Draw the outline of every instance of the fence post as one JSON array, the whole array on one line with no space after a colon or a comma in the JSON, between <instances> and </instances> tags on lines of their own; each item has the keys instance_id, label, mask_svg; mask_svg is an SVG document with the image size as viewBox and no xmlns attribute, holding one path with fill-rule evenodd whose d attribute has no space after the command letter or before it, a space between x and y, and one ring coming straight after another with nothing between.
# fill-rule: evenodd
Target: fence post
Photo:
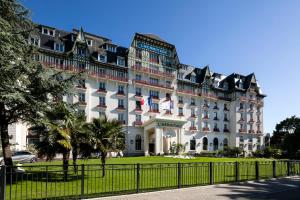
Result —
<instances>
[{"instance_id":1,"label":"fence post","mask_svg":"<svg viewBox=\"0 0 300 200\"><path fill-rule=\"evenodd\" d=\"M6 166L2 166L0 172L1 172L0 189L0 200L5 200L6 196Z\"/></svg>"},{"instance_id":2,"label":"fence post","mask_svg":"<svg viewBox=\"0 0 300 200\"><path fill-rule=\"evenodd\" d=\"M257 161L255 161L255 170L256 174L255 172L256 176L256 180L259 180L259 162Z\"/></svg>"},{"instance_id":3,"label":"fence post","mask_svg":"<svg viewBox=\"0 0 300 200\"><path fill-rule=\"evenodd\" d=\"M238 182L239 180L239 163L237 160L235 163L235 181Z\"/></svg>"},{"instance_id":4,"label":"fence post","mask_svg":"<svg viewBox=\"0 0 300 200\"><path fill-rule=\"evenodd\" d=\"M210 162L209 165L209 171L210 183L212 186L213 182L213 162Z\"/></svg>"},{"instance_id":5,"label":"fence post","mask_svg":"<svg viewBox=\"0 0 300 200\"><path fill-rule=\"evenodd\" d=\"M179 161L178 164L177 168L179 169L177 169L178 175L178 188L181 188L181 177L182 179L181 174L182 176L181 169L181 164Z\"/></svg>"},{"instance_id":6,"label":"fence post","mask_svg":"<svg viewBox=\"0 0 300 200\"><path fill-rule=\"evenodd\" d=\"M85 198L84 197L84 180L85 171L84 167L85 169L84 164L82 164L81 167L81 199Z\"/></svg>"},{"instance_id":7,"label":"fence post","mask_svg":"<svg viewBox=\"0 0 300 200\"><path fill-rule=\"evenodd\" d=\"M287 162L287 176L290 176L291 174L290 170L291 166L291 164L289 160Z\"/></svg>"},{"instance_id":8,"label":"fence post","mask_svg":"<svg viewBox=\"0 0 300 200\"><path fill-rule=\"evenodd\" d=\"M276 161L274 159L273 164L273 178L276 178Z\"/></svg>"},{"instance_id":9,"label":"fence post","mask_svg":"<svg viewBox=\"0 0 300 200\"><path fill-rule=\"evenodd\" d=\"M136 192L139 193L140 189L140 163L137 163L137 166L136 171L137 169L136 174Z\"/></svg>"}]
</instances>

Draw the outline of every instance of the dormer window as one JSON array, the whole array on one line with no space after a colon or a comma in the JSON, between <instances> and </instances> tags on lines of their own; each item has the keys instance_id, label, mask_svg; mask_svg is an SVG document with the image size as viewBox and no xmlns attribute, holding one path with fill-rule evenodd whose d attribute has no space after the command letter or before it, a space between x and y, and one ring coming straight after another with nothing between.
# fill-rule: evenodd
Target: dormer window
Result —
<instances>
[{"instance_id":1,"label":"dormer window","mask_svg":"<svg viewBox=\"0 0 300 200\"><path fill-rule=\"evenodd\" d=\"M78 48L78 51L77 51L80 56L85 56L86 54L86 49Z\"/></svg>"},{"instance_id":2,"label":"dormer window","mask_svg":"<svg viewBox=\"0 0 300 200\"><path fill-rule=\"evenodd\" d=\"M104 55L98 54L98 61L105 63L107 62L106 56Z\"/></svg>"},{"instance_id":3,"label":"dormer window","mask_svg":"<svg viewBox=\"0 0 300 200\"><path fill-rule=\"evenodd\" d=\"M55 51L64 52L64 44L56 43L54 45L54 49Z\"/></svg>"},{"instance_id":4,"label":"dormer window","mask_svg":"<svg viewBox=\"0 0 300 200\"><path fill-rule=\"evenodd\" d=\"M123 57L118 57L117 60L117 65L121 66L125 66L125 58Z\"/></svg>"},{"instance_id":5,"label":"dormer window","mask_svg":"<svg viewBox=\"0 0 300 200\"><path fill-rule=\"evenodd\" d=\"M40 39L35 37L31 37L29 42L31 42L29 43L36 46L40 46Z\"/></svg>"},{"instance_id":6,"label":"dormer window","mask_svg":"<svg viewBox=\"0 0 300 200\"><path fill-rule=\"evenodd\" d=\"M243 82L240 80L239 84L239 88L243 89Z\"/></svg>"},{"instance_id":7,"label":"dormer window","mask_svg":"<svg viewBox=\"0 0 300 200\"><path fill-rule=\"evenodd\" d=\"M54 30L53 30L43 27L42 29L42 33L45 35L55 36L54 35Z\"/></svg>"},{"instance_id":8,"label":"dormer window","mask_svg":"<svg viewBox=\"0 0 300 200\"><path fill-rule=\"evenodd\" d=\"M225 81L223 87L226 91L228 88L228 83L226 82Z\"/></svg>"},{"instance_id":9,"label":"dormer window","mask_svg":"<svg viewBox=\"0 0 300 200\"><path fill-rule=\"evenodd\" d=\"M92 46L93 44L93 40L88 39L87 42L88 46Z\"/></svg>"},{"instance_id":10,"label":"dormer window","mask_svg":"<svg viewBox=\"0 0 300 200\"><path fill-rule=\"evenodd\" d=\"M112 52L116 52L116 47L112 45L107 44L106 46L106 50Z\"/></svg>"},{"instance_id":11,"label":"dormer window","mask_svg":"<svg viewBox=\"0 0 300 200\"><path fill-rule=\"evenodd\" d=\"M179 79L183 79L183 75L185 74L182 73L178 73L178 77Z\"/></svg>"},{"instance_id":12,"label":"dormer window","mask_svg":"<svg viewBox=\"0 0 300 200\"><path fill-rule=\"evenodd\" d=\"M197 76L193 75L191 77L191 82L196 82L196 77Z\"/></svg>"}]
</instances>

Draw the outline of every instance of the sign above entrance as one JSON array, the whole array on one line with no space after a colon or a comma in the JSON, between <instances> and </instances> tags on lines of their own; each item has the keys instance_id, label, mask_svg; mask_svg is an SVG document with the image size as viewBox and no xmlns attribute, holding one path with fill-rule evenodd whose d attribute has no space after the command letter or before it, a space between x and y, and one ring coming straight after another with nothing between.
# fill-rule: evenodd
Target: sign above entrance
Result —
<instances>
[{"instance_id":1,"label":"sign above entrance","mask_svg":"<svg viewBox=\"0 0 300 200\"><path fill-rule=\"evenodd\" d=\"M178 124L178 123L163 121L159 122L157 122L157 126L160 127L172 127L181 128L182 127L182 123Z\"/></svg>"}]
</instances>

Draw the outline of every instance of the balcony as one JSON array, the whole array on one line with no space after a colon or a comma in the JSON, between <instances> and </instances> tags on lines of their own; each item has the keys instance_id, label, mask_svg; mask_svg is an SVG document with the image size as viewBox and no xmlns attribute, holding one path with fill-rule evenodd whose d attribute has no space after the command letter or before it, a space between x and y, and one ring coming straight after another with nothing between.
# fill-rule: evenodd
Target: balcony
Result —
<instances>
[{"instance_id":1,"label":"balcony","mask_svg":"<svg viewBox=\"0 0 300 200\"><path fill-rule=\"evenodd\" d=\"M249 129L248 133L252 134L256 132L254 130L250 130Z\"/></svg>"},{"instance_id":2,"label":"balcony","mask_svg":"<svg viewBox=\"0 0 300 200\"><path fill-rule=\"evenodd\" d=\"M213 109L215 110L219 110L218 106L214 106Z\"/></svg>"},{"instance_id":3,"label":"balcony","mask_svg":"<svg viewBox=\"0 0 300 200\"><path fill-rule=\"evenodd\" d=\"M214 117L213 120L218 121L220 119L218 117Z\"/></svg>"},{"instance_id":4,"label":"balcony","mask_svg":"<svg viewBox=\"0 0 300 200\"><path fill-rule=\"evenodd\" d=\"M78 105L81 106L86 106L88 104L84 101L78 101Z\"/></svg>"},{"instance_id":5,"label":"balcony","mask_svg":"<svg viewBox=\"0 0 300 200\"><path fill-rule=\"evenodd\" d=\"M183 104L184 104L182 100L180 101L178 101L178 106L183 106Z\"/></svg>"},{"instance_id":6,"label":"balcony","mask_svg":"<svg viewBox=\"0 0 300 200\"><path fill-rule=\"evenodd\" d=\"M124 92L125 91L118 91L116 94L117 97L125 97L126 96Z\"/></svg>"},{"instance_id":7,"label":"balcony","mask_svg":"<svg viewBox=\"0 0 300 200\"><path fill-rule=\"evenodd\" d=\"M251 118L248 123L251 124L255 123L254 122L253 118L252 120Z\"/></svg>"},{"instance_id":8,"label":"balcony","mask_svg":"<svg viewBox=\"0 0 300 200\"><path fill-rule=\"evenodd\" d=\"M203 119L208 120L209 119L209 115L208 117L207 115L203 117Z\"/></svg>"},{"instance_id":9,"label":"balcony","mask_svg":"<svg viewBox=\"0 0 300 200\"><path fill-rule=\"evenodd\" d=\"M87 89L85 85L76 85L76 88L82 90L86 90Z\"/></svg>"},{"instance_id":10,"label":"balcony","mask_svg":"<svg viewBox=\"0 0 300 200\"><path fill-rule=\"evenodd\" d=\"M246 121L242 118L241 118L237 121L240 123L244 123Z\"/></svg>"},{"instance_id":11,"label":"balcony","mask_svg":"<svg viewBox=\"0 0 300 200\"><path fill-rule=\"evenodd\" d=\"M224 127L223 132L228 133L230 132L229 129L225 128Z\"/></svg>"},{"instance_id":12,"label":"balcony","mask_svg":"<svg viewBox=\"0 0 300 200\"><path fill-rule=\"evenodd\" d=\"M134 112L139 114L143 112L144 111L140 108L142 107L136 107L134 111L136 111Z\"/></svg>"},{"instance_id":13,"label":"balcony","mask_svg":"<svg viewBox=\"0 0 300 200\"><path fill-rule=\"evenodd\" d=\"M238 99L242 102L246 102L247 100L248 99L244 96L240 96Z\"/></svg>"},{"instance_id":14,"label":"balcony","mask_svg":"<svg viewBox=\"0 0 300 200\"><path fill-rule=\"evenodd\" d=\"M194 96L198 96L196 92L193 90L188 90L180 89L175 90L177 91L177 93L189 95Z\"/></svg>"},{"instance_id":15,"label":"balcony","mask_svg":"<svg viewBox=\"0 0 300 200\"><path fill-rule=\"evenodd\" d=\"M158 76L162 77L171 78L171 79L175 78L175 75L173 73L165 72L158 70L156 70L140 66L138 66L134 65L133 67L132 65L132 70L143 73L147 73Z\"/></svg>"},{"instance_id":16,"label":"balcony","mask_svg":"<svg viewBox=\"0 0 300 200\"><path fill-rule=\"evenodd\" d=\"M209 107L209 105L208 104L204 104L203 107L204 109L208 109Z\"/></svg>"},{"instance_id":17,"label":"balcony","mask_svg":"<svg viewBox=\"0 0 300 200\"><path fill-rule=\"evenodd\" d=\"M123 105L119 105L116 109L118 111L122 112L126 110L124 106Z\"/></svg>"},{"instance_id":18,"label":"balcony","mask_svg":"<svg viewBox=\"0 0 300 200\"><path fill-rule=\"evenodd\" d=\"M96 106L99 108L106 109L107 108L106 104L100 104Z\"/></svg>"},{"instance_id":19,"label":"balcony","mask_svg":"<svg viewBox=\"0 0 300 200\"><path fill-rule=\"evenodd\" d=\"M192 126L188 129L191 131L197 131L197 128L194 126Z\"/></svg>"},{"instance_id":20,"label":"balcony","mask_svg":"<svg viewBox=\"0 0 300 200\"><path fill-rule=\"evenodd\" d=\"M265 103L261 100L257 100L257 105L259 106L263 106L264 104Z\"/></svg>"},{"instance_id":21,"label":"balcony","mask_svg":"<svg viewBox=\"0 0 300 200\"><path fill-rule=\"evenodd\" d=\"M137 100L140 100L144 97L140 94L137 94L133 97Z\"/></svg>"},{"instance_id":22,"label":"balcony","mask_svg":"<svg viewBox=\"0 0 300 200\"><path fill-rule=\"evenodd\" d=\"M202 130L205 132L209 132L211 130L207 127L204 127Z\"/></svg>"},{"instance_id":23,"label":"balcony","mask_svg":"<svg viewBox=\"0 0 300 200\"><path fill-rule=\"evenodd\" d=\"M107 92L106 89L101 89L100 87L97 91L97 93L104 94L108 93Z\"/></svg>"},{"instance_id":24,"label":"balcony","mask_svg":"<svg viewBox=\"0 0 300 200\"><path fill-rule=\"evenodd\" d=\"M183 113L179 113L178 116L180 117L184 117Z\"/></svg>"},{"instance_id":25,"label":"balcony","mask_svg":"<svg viewBox=\"0 0 300 200\"><path fill-rule=\"evenodd\" d=\"M237 110L240 112L245 112L245 109L242 107L241 107Z\"/></svg>"},{"instance_id":26,"label":"balcony","mask_svg":"<svg viewBox=\"0 0 300 200\"><path fill-rule=\"evenodd\" d=\"M203 96L202 97L214 100L218 100L231 101L231 98L229 97L218 96L213 94L201 93L199 93L199 96Z\"/></svg>"},{"instance_id":27,"label":"balcony","mask_svg":"<svg viewBox=\"0 0 300 200\"><path fill-rule=\"evenodd\" d=\"M193 101L190 105L190 107L196 107L195 101L194 103Z\"/></svg>"},{"instance_id":28,"label":"balcony","mask_svg":"<svg viewBox=\"0 0 300 200\"><path fill-rule=\"evenodd\" d=\"M140 85L144 85L157 89L163 89L167 90L172 91L175 89L169 85L165 84L165 85L157 83L153 83L149 81L142 80L138 80L134 79L133 82L134 83Z\"/></svg>"},{"instance_id":29,"label":"balcony","mask_svg":"<svg viewBox=\"0 0 300 200\"><path fill-rule=\"evenodd\" d=\"M191 114L191 116L189 117L193 118L197 118L195 114Z\"/></svg>"},{"instance_id":30,"label":"balcony","mask_svg":"<svg viewBox=\"0 0 300 200\"><path fill-rule=\"evenodd\" d=\"M220 129L218 128L214 128L213 131L216 132L220 132Z\"/></svg>"},{"instance_id":31,"label":"balcony","mask_svg":"<svg viewBox=\"0 0 300 200\"><path fill-rule=\"evenodd\" d=\"M229 111L229 109L228 108L224 108L224 111Z\"/></svg>"},{"instance_id":32,"label":"balcony","mask_svg":"<svg viewBox=\"0 0 300 200\"><path fill-rule=\"evenodd\" d=\"M262 131L258 130L257 129L257 134L262 134Z\"/></svg>"},{"instance_id":33,"label":"balcony","mask_svg":"<svg viewBox=\"0 0 300 200\"><path fill-rule=\"evenodd\" d=\"M257 102L258 101L254 98L251 98L250 97L249 102L252 103L256 104Z\"/></svg>"},{"instance_id":34,"label":"balcony","mask_svg":"<svg viewBox=\"0 0 300 200\"><path fill-rule=\"evenodd\" d=\"M134 126L141 126L143 124L142 121L135 121L134 124Z\"/></svg>"},{"instance_id":35,"label":"balcony","mask_svg":"<svg viewBox=\"0 0 300 200\"><path fill-rule=\"evenodd\" d=\"M158 109L149 109L149 111L147 112L152 113L160 113Z\"/></svg>"},{"instance_id":36,"label":"balcony","mask_svg":"<svg viewBox=\"0 0 300 200\"><path fill-rule=\"evenodd\" d=\"M251 107L249 110L250 113L253 113L254 111L253 107L252 109Z\"/></svg>"},{"instance_id":37,"label":"balcony","mask_svg":"<svg viewBox=\"0 0 300 200\"><path fill-rule=\"evenodd\" d=\"M228 118L224 118L224 122L229 122Z\"/></svg>"},{"instance_id":38,"label":"balcony","mask_svg":"<svg viewBox=\"0 0 300 200\"><path fill-rule=\"evenodd\" d=\"M246 133L246 130L244 129L239 129L239 133Z\"/></svg>"},{"instance_id":39,"label":"balcony","mask_svg":"<svg viewBox=\"0 0 300 200\"><path fill-rule=\"evenodd\" d=\"M151 96L152 100L153 101L157 103L159 103L160 99L158 96Z\"/></svg>"},{"instance_id":40,"label":"balcony","mask_svg":"<svg viewBox=\"0 0 300 200\"><path fill-rule=\"evenodd\" d=\"M170 110L166 110L165 114L168 115L172 115L172 112Z\"/></svg>"}]
</instances>

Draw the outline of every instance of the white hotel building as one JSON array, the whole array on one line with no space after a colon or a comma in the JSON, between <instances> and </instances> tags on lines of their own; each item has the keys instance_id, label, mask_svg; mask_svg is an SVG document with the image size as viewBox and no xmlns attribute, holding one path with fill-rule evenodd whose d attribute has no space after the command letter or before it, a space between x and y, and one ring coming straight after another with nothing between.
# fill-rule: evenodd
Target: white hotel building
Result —
<instances>
[{"instance_id":1,"label":"white hotel building","mask_svg":"<svg viewBox=\"0 0 300 200\"><path fill-rule=\"evenodd\" d=\"M264 147L263 130L263 100L265 96L262 92L254 74L246 76L234 73L228 76L210 71L208 66L200 68L180 63L175 46L152 34L144 34L136 33L130 47L126 48L113 44L111 40L100 36L73 29L71 33L43 25L39 25L38 34L30 36L30 42L39 47L39 60L44 66L64 71L66 74L81 71L86 71L86 77L73 85L78 95L74 96L63 97L65 101L72 103L80 102L79 111L84 112L87 117L87 122L102 115L120 120L124 125L127 147L124 154L133 155L166 154L170 152L170 146L174 144L183 144L187 153L199 153L203 151L214 151L222 149L226 146L242 147L247 153ZM21 149L39 139L39 136L27 130L24 125L19 124L9 127L12 135L12 143L17 143L16 149ZM170 111L162 109L162 104L169 101L173 103L173 107ZM147 103L151 96L151 107Z\"/></svg>"}]
</instances>

